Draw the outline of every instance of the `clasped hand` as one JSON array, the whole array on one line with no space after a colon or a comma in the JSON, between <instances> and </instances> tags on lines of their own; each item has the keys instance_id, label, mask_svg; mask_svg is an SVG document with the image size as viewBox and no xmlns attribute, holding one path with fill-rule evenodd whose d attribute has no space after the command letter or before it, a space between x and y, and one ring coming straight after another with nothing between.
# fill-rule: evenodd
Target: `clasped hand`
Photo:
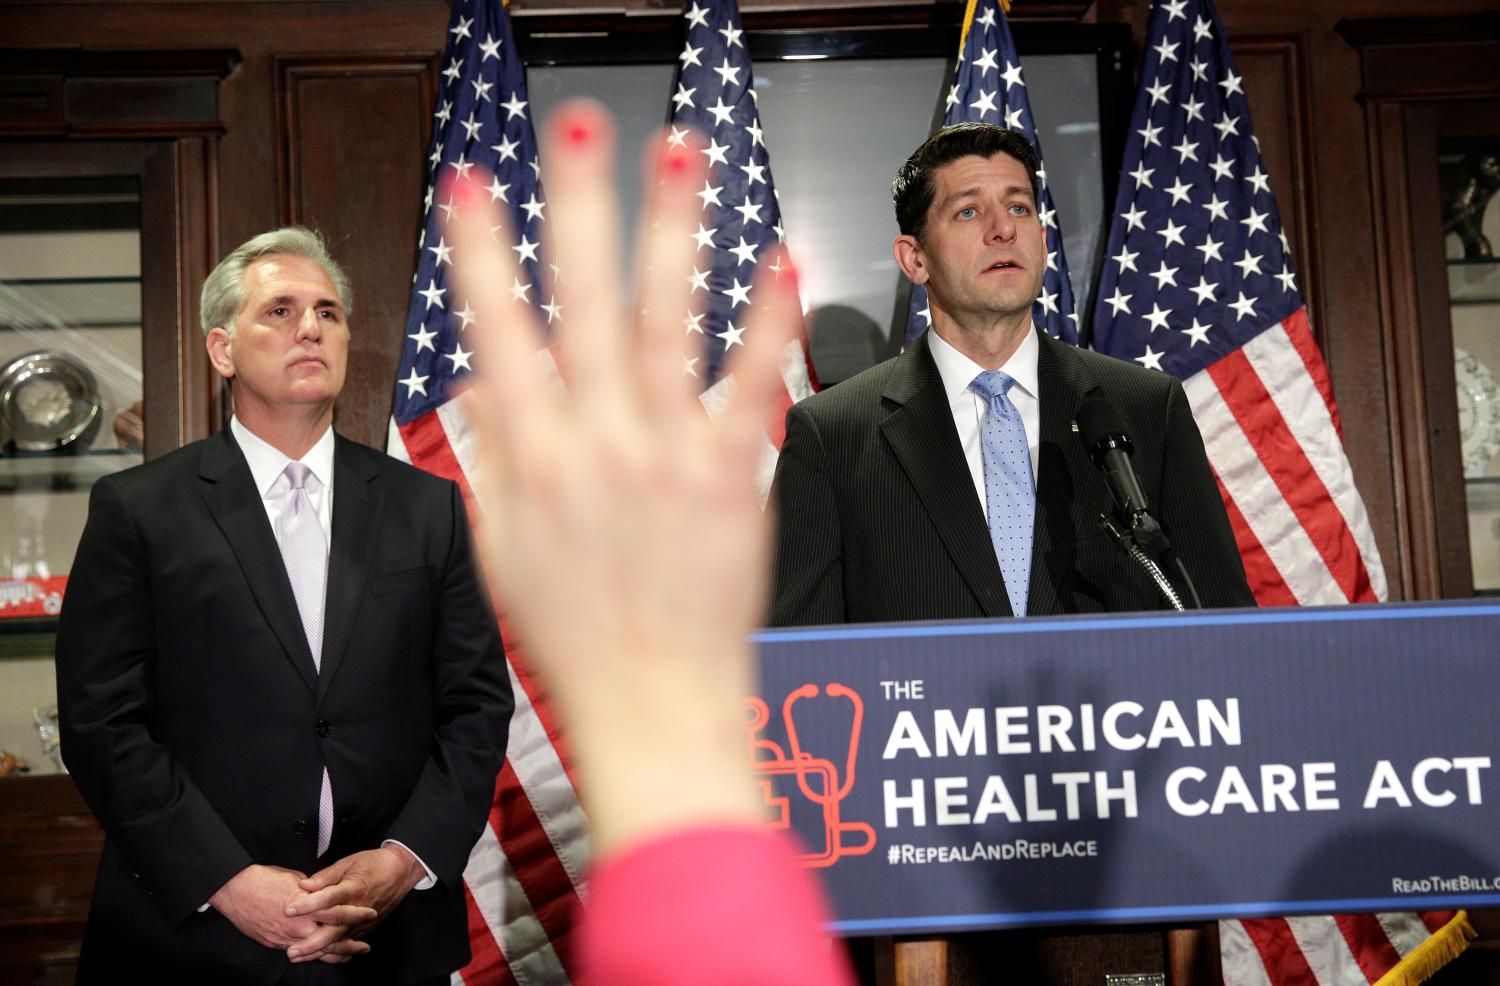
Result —
<instances>
[{"instance_id":1,"label":"clasped hand","mask_svg":"<svg viewBox=\"0 0 1500 986\"><path fill-rule=\"evenodd\" d=\"M290 869L255 864L245 868L210 899L210 904L247 936L266 947L285 950L291 962L319 961L339 964L370 950L369 944L356 938L373 930L424 875L414 858L396 846L352 854L309 876Z\"/></svg>"}]
</instances>

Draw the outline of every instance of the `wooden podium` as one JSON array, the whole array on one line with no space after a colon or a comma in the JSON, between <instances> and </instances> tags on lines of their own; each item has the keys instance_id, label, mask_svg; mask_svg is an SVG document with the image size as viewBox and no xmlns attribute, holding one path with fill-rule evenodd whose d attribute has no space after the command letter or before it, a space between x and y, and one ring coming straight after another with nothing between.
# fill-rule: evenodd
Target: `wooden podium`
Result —
<instances>
[{"instance_id":1,"label":"wooden podium","mask_svg":"<svg viewBox=\"0 0 1500 986\"><path fill-rule=\"evenodd\" d=\"M1036 983L1105 986L1108 976L1160 975L1168 986L1208 986L1222 981L1218 966L1217 926L1211 923L1189 927L1124 926L1098 929L1043 929L972 933L922 938L873 938L854 943L852 948L861 981L872 986L973 986L996 983Z\"/></svg>"}]
</instances>

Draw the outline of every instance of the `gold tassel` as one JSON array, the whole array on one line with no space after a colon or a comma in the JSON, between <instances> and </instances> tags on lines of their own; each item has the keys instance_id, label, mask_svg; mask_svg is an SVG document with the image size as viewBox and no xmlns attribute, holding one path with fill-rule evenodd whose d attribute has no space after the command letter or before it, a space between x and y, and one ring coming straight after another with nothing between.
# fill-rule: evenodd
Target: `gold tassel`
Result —
<instances>
[{"instance_id":1,"label":"gold tassel","mask_svg":"<svg viewBox=\"0 0 1500 986\"><path fill-rule=\"evenodd\" d=\"M1417 986L1430 978L1449 962L1465 950L1468 944L1477 934L1468 920L1466 911L1460 910L1445 926L1434 933L1377 982L1374 986Z\"/></svg>"}]
</instances>

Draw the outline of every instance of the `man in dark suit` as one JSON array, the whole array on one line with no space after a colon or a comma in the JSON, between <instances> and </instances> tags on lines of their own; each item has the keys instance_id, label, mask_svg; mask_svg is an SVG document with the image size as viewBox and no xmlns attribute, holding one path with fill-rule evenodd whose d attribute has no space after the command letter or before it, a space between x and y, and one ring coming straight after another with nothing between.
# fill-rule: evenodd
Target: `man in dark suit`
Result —
<instances>
[{"instance_id":1,"label":"man in dark suit","mask_svg":"<svg viewBox=\"0 0 1500 986\"><path fill-rule=\"evenodd\" d=\"M487 817L513 702L494 619L477 577L463 503L455 486L333 434L333 407L346 375L348 284L315 233L285 228L254 238L229 255L204 283L202 316L210 362L232 389L235 417L224 432L96 483L60 621L57 655L64 760L107 834L80 961L79 982L443 982L469 957L461 870Z\"/></svg>"},{"instance_id":2,"label":"man in dark suit","mask_svg":"<svg viewBox=\"0 0 1500 986\"><path fill-rule=\"evenodd\" d=\"M1096 518L1109 509L1110 495L1077 433L1076 415L1084 400L1103 397L1117 406L1135 446L1133 464L1153 511L1209 607L1254 605L1219 494L1181 385L1169 376L1056 342L1033 327L1032 314L1047 262L1046 232L1038 216L1038 161L1029 141L1014 132L983 124L959 124L936 133L905 163L892 187L901 234L895 241L895 257L910 281L927 287L933 327L904 353L792 407L771 496L779 515L772 626L1151 609L1163 605L1154 587L1101 529Z\"/></svg>"}]
</instances>

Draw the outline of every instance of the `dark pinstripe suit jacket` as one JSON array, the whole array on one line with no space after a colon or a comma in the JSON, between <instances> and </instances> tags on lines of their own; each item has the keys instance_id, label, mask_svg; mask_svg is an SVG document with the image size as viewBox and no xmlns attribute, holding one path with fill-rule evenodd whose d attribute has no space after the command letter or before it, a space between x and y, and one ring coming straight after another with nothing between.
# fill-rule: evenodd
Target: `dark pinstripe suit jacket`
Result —
<instances>
[{"instance_id":1,"label":"dark pinstripe suit jacket","mask_svg":"<svg viewBox=\"0 0 1500 986\"><path fill-rule=\"evenodd\" d=\"M777 556L770 626L783 626L1011 616L1012 610L938 372L924 336L906 352L792 407L771 497L778 513ZM1156 609L1163 605L1150 583L1099 528L1096 517L1109 509L1109 492L1072 426L1084 394L1099 388L1120 407L1136 448L1132 461L1150 505L1194 579L1205 607L1253 606L1253 600L1203 445L1180 383L1163 374L1054 341L1043 333L1039 352L1040 443L1029 611L1032 615Z\"/></svg>"}]
</instances>

